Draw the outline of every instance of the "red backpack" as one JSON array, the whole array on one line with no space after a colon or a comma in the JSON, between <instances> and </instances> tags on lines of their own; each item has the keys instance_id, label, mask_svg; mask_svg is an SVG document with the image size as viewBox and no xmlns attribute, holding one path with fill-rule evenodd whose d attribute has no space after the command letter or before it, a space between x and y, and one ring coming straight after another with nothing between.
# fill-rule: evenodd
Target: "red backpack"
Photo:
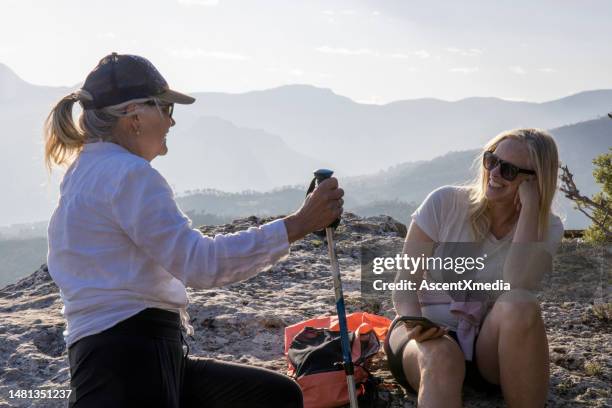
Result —
<instances>
[{"instance_id":1,"label":"red backpack","mask_svg":"<svg viewBox=\"0 0 612 408\"><path fill-rule=\"evenodd\" d=\"M304 399L304 408L326 408L339 407L349 402L346 377L344 373L340 334L337 330L337 321L329 317L320 317L296 324L285 329L285 347L289 365L289 375L295 378L302 390ZM380 316L359 312L347 316L348 328L352 330L349 334L352 358L354 365L354 377L358 395L363 395L366 390L365 386L370 376L368 369L372 358L380 349L380 340L384 339L390 320ZM379 339L377 332L381 334L383 339Z\"/></svg>"}]
</instances>

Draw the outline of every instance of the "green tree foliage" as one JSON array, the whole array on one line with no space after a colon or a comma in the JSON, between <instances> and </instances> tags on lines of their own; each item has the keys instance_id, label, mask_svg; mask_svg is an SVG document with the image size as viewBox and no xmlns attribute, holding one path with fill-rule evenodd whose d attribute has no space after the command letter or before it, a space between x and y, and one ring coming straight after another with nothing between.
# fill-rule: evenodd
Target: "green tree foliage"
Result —
<instances>
[{"instance_id":1,"label":"green tree foliage","mask_svg":"<svg viewBox=\"0 0 612 408\"><path fill-rule=\"evenodd\" d=\"M593 174L596 182L602 186L602 190L591 197L581 195L573 180L573 175L569 170L567 166L562 167L562 173L561 177L562 185L560 189L571 200L575 203L577 209L587 216L592 221L592 225L585 231L584 237L586 241L593 242L612 242L612 147L609 152L598 156L592 161L595 166Z\"/></svg>"},{"instance_id":2,"label":"green tree foliage","mask_svg":"<svg viewBox=\"0 0 612 408\"><path fill-rule=\"evenodd\" d=\"M610 234L612 230L612 148L610 148L610 152L599 156L594 159L593 163L596 167L593 173L596 182L602 186L602 191L595 194L591 200L598 205L594 208L592 213L594 220L593 224L585 231L585 239L594 242L606 242L611 240Z\"/></svg>"}]
</instances>

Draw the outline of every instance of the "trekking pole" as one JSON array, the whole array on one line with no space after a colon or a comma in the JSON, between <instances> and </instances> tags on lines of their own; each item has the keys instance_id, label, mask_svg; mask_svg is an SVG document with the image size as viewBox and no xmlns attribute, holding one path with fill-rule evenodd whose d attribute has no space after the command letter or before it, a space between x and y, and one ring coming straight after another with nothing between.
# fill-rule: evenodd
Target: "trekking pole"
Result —
<instances>
[{"instance_id":1,"label":"trekking pole","mask_svg":"<svg viewBox=\"0 0 612 408\"><path fill-rule=\"evenodd\" d=\"M358 408L357 397L354 378L354 368L352 360L346 316L345 306L339 266L336 254L334 238L334 230L341 220L337 219L329 226L325 228L325 233L327 240L328 250L331 266L337 312L340 329L341 343L343 355L343 364L346 375L347 381L350 408ZM333 171L325 169L320 169L314 172L315 180L312 181L317 185L324 180L332 176ZM313 187L313 182L310 189Z\"/></svg>"}]
</instances>

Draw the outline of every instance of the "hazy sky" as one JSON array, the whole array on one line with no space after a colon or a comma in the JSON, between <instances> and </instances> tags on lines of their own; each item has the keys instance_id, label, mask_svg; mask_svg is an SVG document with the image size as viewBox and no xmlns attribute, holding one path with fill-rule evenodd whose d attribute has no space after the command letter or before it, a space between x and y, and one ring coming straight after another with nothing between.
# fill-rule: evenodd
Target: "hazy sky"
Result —
<instances>
[{"instance_id":1,"label":"hazy sky","mask_svg":"<svg viewBox=\"0 0 612 408\"><path fill-rule=\"evenodd\" d=\"M382 103L400 99L431 97L453 100L471 96L495 96L510 99L545 101L588 89L612 88L612 1L603 0L509 1L391 1L250 0L52 1L3 0L0 30L0 60L28 82L44 85L72 85L83 80L101 57L112 51L144 55L154 63L174 88L188 92L203 91L240 92L294 83L304 83L333 89L337 93L362 102Z\"/></svg>"}]
</instances>

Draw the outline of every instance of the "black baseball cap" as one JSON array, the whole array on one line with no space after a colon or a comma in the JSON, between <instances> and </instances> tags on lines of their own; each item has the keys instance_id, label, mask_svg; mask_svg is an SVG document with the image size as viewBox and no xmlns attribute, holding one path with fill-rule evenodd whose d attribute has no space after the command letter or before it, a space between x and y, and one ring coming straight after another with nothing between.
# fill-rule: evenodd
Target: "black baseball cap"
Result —
<instances>
[{"instance_id":1,"label":"black baseball cap","mask_svg":"<svg viewBox=\"0 0 612 408\"><path fill-rule=\"evenodd\" d=\"M130 100L144 98L156 98L166 103L189 104L194 102L195 98L170 89L167 82L149 60L140 56L126 54L120 55L114 52L100 60L98 64L87 76L82 88L92 95L92 100L81 100L84 109L98 109L119 104Z\"/></svg>"}]
</instances>

